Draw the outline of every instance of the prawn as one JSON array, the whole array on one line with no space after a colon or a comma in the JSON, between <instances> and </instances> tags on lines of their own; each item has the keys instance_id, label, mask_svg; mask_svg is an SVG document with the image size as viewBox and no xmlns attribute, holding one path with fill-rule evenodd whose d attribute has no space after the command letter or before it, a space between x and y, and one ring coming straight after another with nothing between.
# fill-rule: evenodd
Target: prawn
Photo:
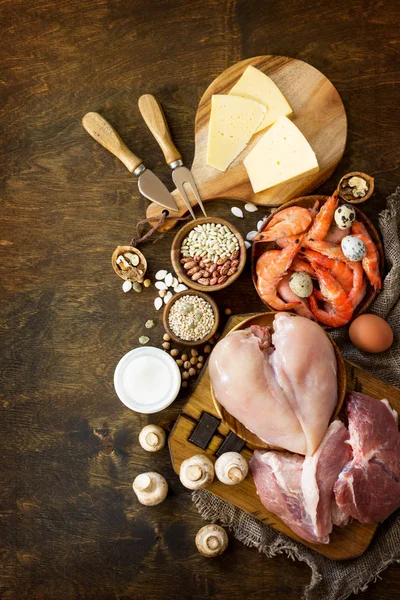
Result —
<instances>
[{"instance_id":1,"label":"prawn","mask_svg":"<svg viewBox=\"0 0 400 600\"><path fill-rule=\"evenodd\" d=\"M292 262L291 269L292 271L299 272L304 272L309 274L312 278L316 278L315 272L312 266L309 262L306 261L301 259L300 257L296 256Z\"/></svg>"},{"instance_id":2,"label":"prawn","mask_svg":"<svg viewBox=\"0 0 400 600\"><path fill-rule=\"evenodd\" d=\"M299 238L297 244L296 241L286 248L282 250L271 250L262 254L258 260L256 265L257 285L257 289L263 301L269 305L275 310L291 310L301 302L290 302L286 303L277 295L277 287L280 281L290 267L293 260L301 247L302 238Z\"/></svg>"},{"instance_id":3,"label":"prawn","mask_svg":"<svg viewBox=\"0 0 400 600\"><path fill-rule=\"evenodd\" d=\"M299 298L291 289L289 285L290 275L286 274L280 282L277 289L280 296L287 302L301 302L292 309L301 316L314 320L313 315L309 308L307 299L303 298Z\"/></svg>"},{"instance_id":4,"label":"prawn","mask_svg":"<svg viewBox=\"0 0 400 600\"><path fill-rule=\"evenodd\" d=\"M316 215L308 233L307 237L312 240L324 240L327 235L333 220L334 214L338 204L338 191L336 190L334 194L328 198Z\"/></svg>"},{"instance_id":5,"label":"prawn","mask_svg":"<svg viewBox=\"0 0 400 600\"><path fill-rule=\"evenodd\" d=\"M304 208L296 206L294 206L277 212L271 219L264 230L257 235L254 239L254 241L274 241L280 238L302 233L309 227L312 221L312 216L308 210Z\"/></svg>"},{"instance_id":6,"label":"prawn","mask_svg":"<svg viewBox=\"0 0 400 600\"><path fill-rule=\"evenodd\" d=\"M314 291L309 298L309 303L311 311L316 319L320 322L330 327L338 327L347 324L350 320L353 314L353 308L352 303L343 289L334 277L325 269L321 267L315 266L315 269L322 295L329 305L330 313L318 307L317 298Z\"/></svg>"},{"instance_id":7,"label":"prawn","mask_svg":"<svg viewBox=\"0 0 400 600\"><path fill-rule=\"evenodd\" d=\"M333 276L343 288L347 294L349 293L353 285L353 274L351 268L343 262L335 259L330 258L312 250L307 250L302 253L311 263L322 267L330 271Z\"/></svg>"},{"instance_id":8,"label":"prawn","mask_svg":"<svg viewBox=\"0 0 400 600\"><path fill-rule=\"evenodd\" d=\"M342 251L341 246L333 243L322 240L312 240L308 238L304 241L303 245L305 248L309 248L331 259L338 260L347 263L349 262L345 256Z\"/></svg>"},{"instance_id":9,"label":"prawn","mask_svg":"<svg viewBox=\"0 0 400 600\"><path fill-rule=\"evenodd\" d=\"M283 237L276 240L275 241L276 244L281 248L285 248L297 239L298 239L298 235L293 235L291 236Z\"/></svg>"},{"instance_id":10,"label":"prawn","mask_svg":"<svg viewBox=\"0 0 400 600\"><path fill-rule=\"evenodd\" d=\"M352 303L354 308L358 305L362 298L360 297L365 283L364 273L363 268L360 262L347 261L347 265L352 269L353 273L353 283L352 288L349 293L349 298ZM363 294L365 296L365 290Z\"/></svg>"},{"instance_id":11,"label":"prawn","mask_svg":"<svg viewBox=\"0 0 400 600\"><path fill-rule=\"evenodd\" d=\"M382 282L379 269L379 255L376 247L369 235L365 227L362 223L355 221L352 226L352 234L363 242L367 251L366 255L362 260L362 265L369 281L376 291L380 290L382 286Z\"/></svg>"}]
</instances>

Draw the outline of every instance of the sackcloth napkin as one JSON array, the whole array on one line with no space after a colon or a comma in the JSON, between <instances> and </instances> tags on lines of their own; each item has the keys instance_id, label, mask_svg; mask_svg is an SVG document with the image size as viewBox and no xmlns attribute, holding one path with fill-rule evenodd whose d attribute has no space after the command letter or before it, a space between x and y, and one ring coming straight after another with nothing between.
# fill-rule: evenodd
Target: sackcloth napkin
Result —
<instances>
[{"instance_id":1,"label":"sackcloth napkin","mask_svg":"<svg viewBox=\"0 0 400 600\"><path fill-rule=\"evenodd\" d=\"M370 583L378 579L380 573L392 563L400 562L400 509L379 527L368 550L360 557L346 561L334 561L327 558L278 532L204 489L193 492L192 499L203 518L215 522L219 522L231 529L235 536L246 545L255 547L269 558L281 553L286 553L290 558L306 562L312 570L311 581L304 591L303 597L307 600L344 600L354 593L365 591ZM390 349L376 356L361 352L350 343L347 328L334 330L331 334L340 347L343 356L397 387L400 383L400 186L387 200L387 208L379 214L379 223L384 245L387 273L384 282L383 289L371 307L370 312L378 315L387 320L395 333L395 341Z\"/></svg>"}]
</instances>

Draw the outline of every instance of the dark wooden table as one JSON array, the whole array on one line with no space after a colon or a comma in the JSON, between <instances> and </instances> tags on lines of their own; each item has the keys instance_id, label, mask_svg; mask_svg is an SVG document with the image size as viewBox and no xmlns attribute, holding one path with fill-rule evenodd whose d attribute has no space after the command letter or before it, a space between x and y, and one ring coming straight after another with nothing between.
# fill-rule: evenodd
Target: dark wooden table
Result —
<instances>
[{"instance_id":1,"label":"dark wooden table","mask_svg":"<svg viewBox=\"0 0 400 600\"><path fill-rule=\"evenodd\" d=\"M310 578L309 567L281 556L270 559L232 539L224 557L206 561L196 551L193 538L203 523L171 468L167 448L154 457L141 450L136 439L141 426L155 420L170 430L187 396L184 392L166 412L149 418L131 412L118 401L113 388L113 371L121 355L136 345L147 318L157 318L157 327L151 331L152 344L161 344L161 315L153 310L154 287L139 294L124 294L109 262L114 246L131 240L137 220L144 216L147 201L139 196L135 181L122 166L83 131L80 117L89 110L99 110L116 126L128 143L170 187L170 175L158 147L140 117L136 101L143 92L155 93L164 107L176 141L188 165L193 157L193 125L197 103L206 86L224 69L242 58L263 54L289 55L309 62L331 78L343 98L350 124L346 153L336 173L320 190L329 193L344 172L363 169L376 177L376 194L364 209L375 220L388 195L398 184L398 29L400 22L397 3L365 0L208 1L157 0L1 0L1 167L1 329L0 596L5 600L191 598L249 598L298 599ZM130 487L135 475L151 467L164 473L170 484L169 498L160 507L146 508L138 504ZM261 309L247 270L233 286L215 296L222 309L229 306L235 313ZM154 236L143 248L149 262L149 276L169 265L169 250L173 233ZM392 599L398 592L400 566L393 566L361 597L370 599ZM209 213L230 218L229 205L208 205ZM252 228L262 211L237 224L244 233Z\"/></svg>"}]
</instances>

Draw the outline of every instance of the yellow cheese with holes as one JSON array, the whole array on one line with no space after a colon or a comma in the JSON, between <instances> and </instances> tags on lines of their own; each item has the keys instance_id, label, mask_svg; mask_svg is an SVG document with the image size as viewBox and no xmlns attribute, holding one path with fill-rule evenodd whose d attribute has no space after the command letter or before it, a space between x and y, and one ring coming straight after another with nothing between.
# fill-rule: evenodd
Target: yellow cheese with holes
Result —
<instances>
[{"instance_id":1,"label":"yellow cheese with holes","mask_svg":"<svg viewBox=\"0 0 400 600\"><path fill-rule=\"evenodd\" d=\"M207 164L221 171L225 171L229 165L240 153L244 149L263 118L266 110L264 106L254 100L226 95L213 95L211 101L211 113L209 127L207 154Z\"/></svg>"},{"instance_id":2,"label":"yellow cheese with holes","mask_svg":"<svg viewBox=\"0 0 400 600\"><path fill-rule=\"evenodd\" d=\"M229 92L230 95L251 99L265 105L266 109L266 113L256 132L261 131L276 121L279 116L289 116L293 114L292 108L276 84L266 75L258 69L252 66L248 66L238 81Z\"/></svg>"},{"instance_id":3,"label":"yellow cheese with holes","mask_svg":"<svg viewBox=\"0 0 400 600\"><path fill-rule=\"evenodd\" d=\"M270 127L257 144L249 153L243 162L248 174L253 189L255 193L292 180L304 176L310 175L319 171L319 165L315 154L306 138L293 122L286 117L279 117L275 123Z\"/></svg>"}]
</instances>

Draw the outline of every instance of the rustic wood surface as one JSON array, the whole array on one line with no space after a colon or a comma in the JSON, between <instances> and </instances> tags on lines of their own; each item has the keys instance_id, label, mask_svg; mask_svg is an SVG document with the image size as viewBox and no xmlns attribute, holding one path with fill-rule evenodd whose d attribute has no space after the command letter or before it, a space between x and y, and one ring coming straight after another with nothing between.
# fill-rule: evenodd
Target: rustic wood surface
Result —
<instances>
[{"instance_id":1,"label":"rustic wood surface","mask_svg":"<svg viewBox=\"0 0 400 600\"><path fill-rule=\"evenodd\" d=\"M262 206L278 206L293 198L306 195L328 179L341 159L345 148L347 133L347 121L343 103L337 90L325 75L306 62L292 58L279 56L257 56L238 62L222 72L209 86L201 97L196 115L194 136L195 150L192 171L200 194L204 203L219 198L226 200L235 199L244 202L252 202ZM292 120L307 138L317 157L320 170L312 175L281 184L254 194L243 160L259 142L265 133L265 130L254 135L243 152L234 160L223 173L207 164L207 150L212 94L227 94L242 75L249 65L259 69L274 80L287 99L293 110ZM147 217L160 215L161 210L159 206L152 204L147 211ZM175 197L180 210L175 214L180 215L188 213L185 205ZM173 221L169 221L165 228L172 227Z\"/></svg>"},{"instance_id":2,"label":"rustic wood surface","mask_svg":"<svg viewBox=\"0 0 400 600\"><path fill-rule=\"evenodd\" d=\"M305 60L323 72L339 90L347 111L349 132L345 154L336 173L317 193L330 193L341 174L359 169L375 176L375 196L362 207L375 223L387 196L398 184L398 29L400 20L397 2L276 0L149 1L145 0L1 0L1 191L1 335L0 597L6 600L91 600L241 598L299 599L311 576L308 566L280 556L270 560L230 537L228 552L216 560L201 559L194 546L194 536L203 523L173 471L166 447L158 456L147 455L138 445L137 434L143 425L154 420L170 430L188 395L186 390L166 412L151 418L130 413L115 397L112 380L114 368L122 354L134 347L147 319L156 317L157 327L150 332L153 344L162 341L161 316L153 311L154 287L138 295L124 294L109 261L116 245L129 243L137 220L142 218L149 203L138 195L135 180L119 162L90 138L81 125L81 117L91 109L105 115L129 145L172 188L168 166L138 111L137 100L142 93L154 93L164 108L174 140L188 166L194 157L193 125L197 105L204 90L219 73L241 59L264 54L286 55ZM149 467L165 474L172 490L161 506L148 509L137 504L130 487L135 475ZM235 314L264 309L252 287L249 263L243 275L230 287L215 295L222 310L229 305ZM168 266L173 231L150 239L142 248L148 260L150 278L160 268ZM392 566L359 598L389 600L398 594L400 566ZM253 228L261 211L237 223L243 234ZM229 203L215 203L211 212L230 219Z\"/></svg>"},{"instance_id":3,"label":"rustic wood surface","mask_svg":"<svg viewBox=\"0 0 400 600\"><path fill-rule=\"evenodd\" d=\"M192 456L199 450L191 442L191 436L204 411L209 414L222 419L208 445L204 447L204 451L214 462L221 444L230 429L247 442L246 447L241 451L248 461L251 457L253 448L275 448L264 443L229 414L217 401L212 391L209 373L207 366L199 378L196 386L183 409L169 437L169 447L174 470L178 475L182 461ZM287 535L326 556L335 560L350 559L361 555L370 544L377 526L363 524L354 520L348 527L341 528L335 527L330 537L330 543L326 545L317 545L306 542L297 536L278 518L264 507L256 492L253 478L249 475L240 485L230 486L224 485L216 479L207 489L217 495ZM355 390L377 398L390 398L392 407L400 413L400 389L392 386L373 376L368 372L348 361L343 361L339 354L338 372L339 394L340 399L333 418L345 418L345 410L342 404L346 391L350 392ZM262 326L271 325L275 313L264 313L260 315L236 315L230 319L223 333L256 324Z\"/></svg>"}]
</instances>

